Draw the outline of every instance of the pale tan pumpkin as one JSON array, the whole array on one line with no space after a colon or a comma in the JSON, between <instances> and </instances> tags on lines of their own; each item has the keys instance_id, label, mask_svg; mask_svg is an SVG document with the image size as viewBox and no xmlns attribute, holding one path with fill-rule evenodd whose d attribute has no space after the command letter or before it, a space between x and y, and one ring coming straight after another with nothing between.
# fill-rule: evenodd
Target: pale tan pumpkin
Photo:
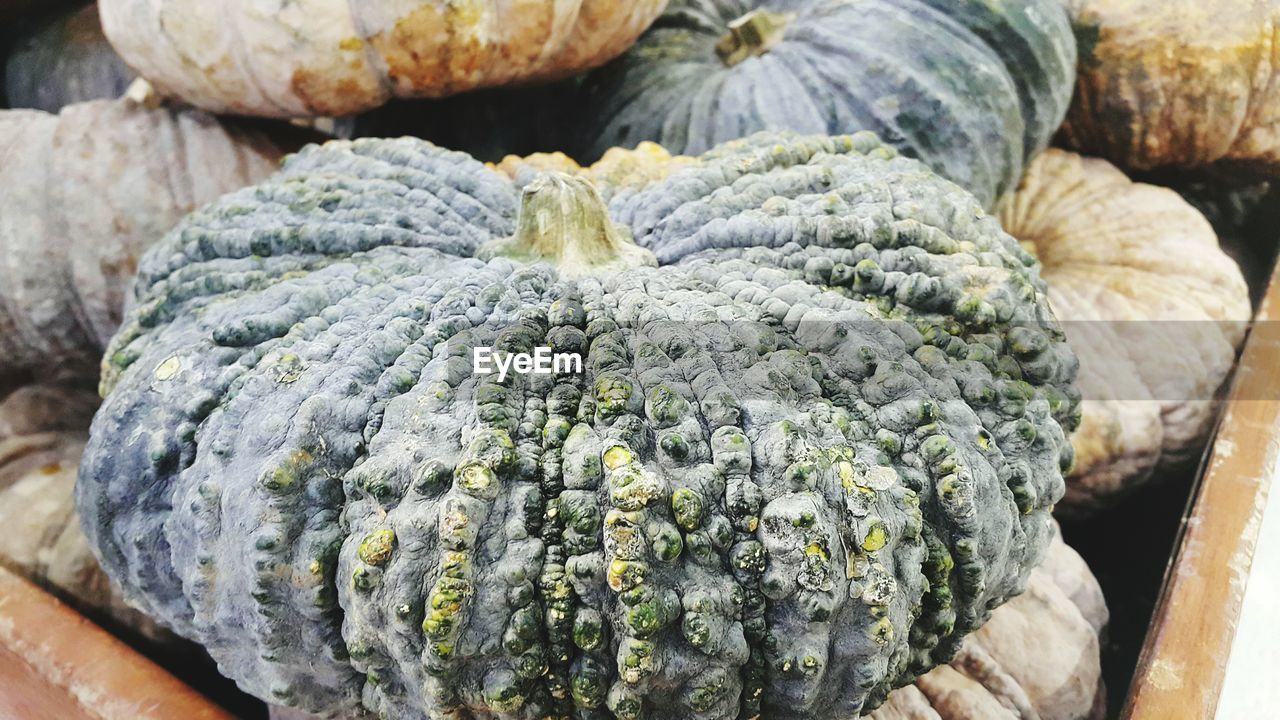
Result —
<instances>
[{"instance_id":1,"label":"pale tan pumpkin","mask_svg":"<svg viewBox=\"0 0 1280 720\"><path fill-rule=\"evenodd\" d=\"M1214 415L1212 397L1232 367L1251 313L1247 287L1237 264L1222 251L1210 223L1173 190L1133 182L1108 162L1052 149L1032 163L1018 192L1000 213L1006 229L1039 255L1050 290L1050 301L1081 361L1079 386L1084 397L1083 421L1073 440L1078 454L1062 506L1085 511L1145 482L1157 467L1187 460L1198 452Z\"/></svg>"},{"instance_id":2,"label":"pale tan pumpkin","mask_svg":"<svg viewBox=\"0 0 1280 720\"><path fill-rule=\"evenodd\" d=\"M1068 145L1092 155L1100 155L1128 169L1145 170L1162 167L1198 167L1224 160L1280 169L1280 61L1275 48L1280 17L1280 0L1066 0L1079 43L1079 72L1076 95L1061 136Z\"/></svg>"},{"instance_id":3,"label":"pale tan pumpkin","mask_svg":"<svg viewBox=\"0 0 1280 720\"><path fill-rule=\"evenodd\" d=\"M274 171L283 152L263 135L233 129L204 113L166 109L149 110L124 99L70 105L57 116L39 111L0 111L0 183L5 195L0 214L0 374L24 368L62 366L95 367L102 349L120 322L125 295L142 252L191 211L225 193L265 178Z\"/></svg>"},{"instance_id":4,"label":"pale tan pumpkin","mask_svg":"<svg viewBox=\"0 0 1280 720\"><path fill-rule=\"evenodd\" d=\"M558 79L598 66L626 50L663 9L667 0L527 0L496 4L487 0L271 0L254 3L222 3L203 0L108 0L100 4L105 32L121 56L162 92L211 111L274 117L345 115L371 109L394 97L440 97L479 88Z\"/></svg>"}]
</instances>

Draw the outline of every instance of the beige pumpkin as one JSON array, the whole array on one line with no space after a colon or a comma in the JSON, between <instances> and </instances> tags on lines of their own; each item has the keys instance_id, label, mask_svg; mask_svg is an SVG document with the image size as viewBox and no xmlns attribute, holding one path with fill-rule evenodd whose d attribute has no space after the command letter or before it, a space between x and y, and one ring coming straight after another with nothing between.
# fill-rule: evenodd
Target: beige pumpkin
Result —
<instances>
[{"instance_id":1,"label":"beige pumpkin","mask_svg":"<svg viewBox=\"0 0 1280 720\"><path fill-rule=\"evenodd\" d=\"M189 212L225 193L265 178L275 170L282 152L265 136L224 126L212 116L198 112L146 108L124 99L70 105L56 115L29 110L0 111L0 187L4 187L4 202L0 209L0 374L38 367L96 367L102 349L120 322L125 296L141 253Z\"/></svg>"},{"instance_id":2,"label":"beige pumpkin","mask_svg":"<svg viewBox=\"0 0 1280 720\"><path fill-rule=\"evenodd\" d=\"M1145 481L1157 467L1184 462L1199 453L1214 415L1213 396L1232 367L1251 314L1248 290L1238 266L1221 248L1209 221L1172 190L1133 182L1108 162L1051 149L1032 163L1018 192L1000 213L1005 229L1037 253L1050 289L1050 301L1081 361L1078 384L1084 397L1082 424L1073 439L1077 455L1062 507L1082 512L1115 498Z\"/></svg>"},{"instance_id":3,"label":"beige pumpkin","mask_svg":"<svg viewBox=\"0 0 1280 720\"><path fill-rule=\"evenodd\" d=\"M625 51L663 10L667 0L525 0L498 4L485 0L281 0L229 3L198 0L107 0L100 4L104 29L121 56L162 92L211 111L275 117L353 114L374 108L394 97L440 97L474 89L563 78L597 66Z\"/></svg>"},{"instance_id":4,"label":"beige pumpkin","mask_svg":"<svg viewBox=\"0 0 1280 720\"><path fill-rule=\"evenodd\" d=\"M1079 46L1079 72L1075 99L1060 137L1071 147L1109 159L1126 169L1147 170L1163 167L1196 167L1224 161L1280 170L1280 63L1276 59L1276 27L1280 20L1280 0L1064 0L1072 17Z\"/></svg>"}]
</instances>

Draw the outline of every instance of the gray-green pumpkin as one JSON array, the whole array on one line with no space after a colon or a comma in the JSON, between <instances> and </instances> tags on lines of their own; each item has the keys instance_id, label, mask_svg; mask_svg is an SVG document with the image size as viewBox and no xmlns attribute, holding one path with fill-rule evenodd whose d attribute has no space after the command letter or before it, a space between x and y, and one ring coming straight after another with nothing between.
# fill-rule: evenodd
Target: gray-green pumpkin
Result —
<instances>
[{"instance_id":1,"label":"gray-green pumpkin","mask_svg":"<svg viewBox=\"0 0 1280 720\"><path fill-rule=\"evenodd\" d=\"M296 154L273 181L229 195L191 216L143 259L130 315L104 360L104 405L95 419L77 487L78 509L105 568L145 610L207 647L228 675L260 698L331 717L458 718L843 718L871 711L896 688L950 658L995 607L1020 592L1051 538L1050 514L1073 454L1063 432L1078 423L1077 364L1049 310L1035 261L966 193L866 134L839 137L760 134L646 174L621 162L604 174L516 171L517 181L468 157L410 139L335 142ZM492 346L511 353L545 347L582 356L584 372L476 374L473 349Z\"/></svg>"},{"instance_id":2,"label":"gray-green pumpkin","mask_svg":"<svg viewBox=\"0 0 1280 720\"><path fill-rule=\"evenodd\" d=\"M576 154L593 159L612 146L631 147L644 140L659 142L675 153L701 153L718 143L762 130L789 130L808 133L847 133L867 129L974 193L986 207L1015 188L1027 161L1047 144L1068 110L1075 78L1076 48L1069 20L1059 0L674 0L666 12L629 53L589 77Z\"/></svg>"}]
</instances>

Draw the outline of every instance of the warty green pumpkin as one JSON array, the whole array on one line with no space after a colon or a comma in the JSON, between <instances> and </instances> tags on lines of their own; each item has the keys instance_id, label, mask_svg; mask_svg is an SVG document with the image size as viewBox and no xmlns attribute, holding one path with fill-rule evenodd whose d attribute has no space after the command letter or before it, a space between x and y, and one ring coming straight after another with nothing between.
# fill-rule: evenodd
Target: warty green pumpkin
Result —
<instances>
[{"instance_id":1,"label":"warty green pumpkin","mask_svg":"<svg viewBox=\"0 0 1280 720\"><path fill-rule=\"evenodd\" d=\"M130 315L104 358L103 397L77 483L77 507L103 566L144 610L208 648L226 674L263 699L330 717L368 712L391 717L838 718L871 711L896 688L948 659L997 606L1021 591L1052 536L1050 514L1073 456L1065 433L1078 423L1077 364L1048 308L1036 262L968 194L866 133L854 136L754 135L651 174L636 170L601 188L579 173L525 172L519 182L466 156L411 139L335 142L302 150L271 182L230 194L189 217L143 259ZM584 372L481 374L472 368L474 348L579 353Z\"/></svg>"},{"instance_id":2,"label":"warty green pumpkin","mask_svg":"<svg viewBox=\"0 0 1280 720\"><path fill-rule=\"evenodd\" d=\"M442 0L346 0L339 2L210 3L205 0L106 0L100 4L105 33L122 57L161 92L212 112L283 118L348 115L375 108L393 98L442 97L481 88L551 81L595 68L626 50L661 11L667 0L528 0L512 3Z\"/></svg>"},{"instance_id":3,"label":"warty green pumpkin","mask_svg":"<svg viewBox=\"0 0 1280 720\"><path fill-rule=\"evenodd\" d=\"M6 103L9 108L37 109L55 113L66 105L98 99L113 99L123 96L136 75L112 49L102 32L96 5L90 5L54 16L39 24L14 41L5 64L4 88Z\"/></svg>"},{"instance_id":4,"label":"warty green pumpkin","mask_svg":"<svg viewBox=\"0 0 1280 720\"><path fill-rule=\"evenodd\" d=\"M4 187L4 202L0 209L0 375L25 369L76 368L92 373L103 348L120 323L127 287L132 280L139 256L191 211L223 194L270 176L284 153L264 134L223 124L205 113L173 109L148 109L127 99L71 104L56 115L34 110L0 111L0 187Z\"/></svg>"},{"instance_id":5,"label":"warty green pumpkin","mask_svg":"<svg viewBox=\"0 0 1280 720\"><path fill-rule=\"evenodd\" d=\"M1238 264L1224 252L1209 221L1171 189L1132 181L1107 161L1052 148L1032 163L1018 191L999 213L1007 231L1032 247L1042 264L1052 306L1080 360L1083 422L1072 440L1078 453L1061 509L1083 514L1113 503L1157 475L1199 457L1216 415L1215 393L1232 369L1252 312L1248 289Z\"/></svg>"},{"instance_id":6,"label":"warty green pumpkin","mask_svg":"<svg viewBox=\"0 0 1280 720\"><path fill-rule=\"evenodd\" d=\"M1067 17L1058 0L676 0L630 52L589 77L575 135L567 139L578 157L594 159L613 146L633 147L641 141L656 141L676 153L698 154L721 142L766 129L835 134L869 130L974 193L986 207L1015 187L1028 160L1047 145L1066 112L1075 78L1076 48Z\"/></svg>"},{"instance_id":7,"label":"warty green pumpkin","mask_svg":"<svg viewBox=\"0 0 1280 720\"><path fill-rule=\"evenodd\" d=\"M1075 98L1060 137L1064 144L1083 153L1103 157L1128 170L1201 167L1216 164L1273 174L1280 168L1280 67L1275 54L1276 26L1280 21L1280 0L1059 0L1068 8L1080 46L1080 66Z\"/></svg>"}]
</instances>

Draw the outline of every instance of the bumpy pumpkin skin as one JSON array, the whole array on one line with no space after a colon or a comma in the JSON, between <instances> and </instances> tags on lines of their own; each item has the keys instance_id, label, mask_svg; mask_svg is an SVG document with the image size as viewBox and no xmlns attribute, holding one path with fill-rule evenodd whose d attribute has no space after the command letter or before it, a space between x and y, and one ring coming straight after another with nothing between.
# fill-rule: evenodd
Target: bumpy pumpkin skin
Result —
<instances>
[{"instance_id":1,"label":"bumpy pumpkin skin","mask_svg":"<svg viewBox=\"0 0 1280 720\"><path fill-rule=\"evenodd\" d=\"M1044 266L1050 301L1081 361L1079 386L1084 397L1082 426L1072 439L1078 453L1062 508L1084 512L1114 501L1149 479L1156 467L1173 465L1195 456L1202 446L1214 414L1213 396L1232 367L1251 315L1248 289L1238 266L1221 248L1209 221L1172 190L1133 182L1108 162L1052 149L1032 163L1020 189L999 215L1007 231L1032 247Z\"/></svg>"},{"instance_id":2,"label":"bumpy pumpkin skin","mask_svg":"<svg viewBox=\"0 0 1280 720\"><path fill-rule=\"evenodd\" d=\"M612 146L633 147L640 141L656 141L676 153L698 154L718 143L765 129L832 134L869 130L974 193L986 207L1015 187L1027 161L1047 144L1066 112L1075 76L1076 50L1067 16L1057 0L674 0L665 14L630 52L591 76L586 87L583 127L569 143L578 143L576 155L594 159ZM775 13L776 38L767 47L726 61L717 50L733 22L755 11Z\"/></svg>"},{"instance_id":3,"label":"bumpy pumpkin skin","mask_svg":"<svg viewBox=\"0 0 1280 720\"><path fill-rule=\"evenodd\" d=\"M1106 694L1101 675L1099 638L1109 619L1101 589L1081 557L1055 536L1042 566L1032 572L1027 591L994 611L989 622L966 639L955 660L919 678L913 685L893 692L886 704L870 716L872 720L1100 720L1106 716Z\"/></svg>"},{"instance_id":4,"label":"bumpy pumpkin skin","mask_svg":"<svg viewBox=\"0 0 1280 720\"><path fill-rule=\"evenodd\" d=\"M1229 0L1208 3L1197 0L1062 0L1071 13L1080 48L1080 67L1075 99L1060 137L1070 148L1109 159L1124 168L1134 170L1199 167L1221 162L1256 166L1271 173L1280 167L1280 66L1275 57L1276 26L1280 21L1280 0Z\"/></svg>"},{"instance_id":5,"label":"bumpy pumpkin skin","mask_svg":"<svg viewBox=\"0 0 1280 720\"><path fill-rule=\"evenodd\" d=\"M122 96L136 75L114 52L102 32L96 5L89 5L77 10L51 18L28 35L15 41L6 62L4 89L8 108L37 109L56 113L66 105L98 99L112 99Z\"/></svg>"},{"instance_id":6,"label":"bumpy pumpkin skin","mask_svg":"<svg viewBox=\"0 0 1280 720\"><path fill-rule=\"evenodd\" d=\"M1078 421L1074 358L1050 315L1035 262L964 192L866 134L852 137L759 136L722 146L653 184L607 188L608 212L591 184L572 174L540 174L523 189L476 160L413 140L336 142L302 151L273 181L228 196L190 217L143 260L132 314L104 360L104 406L96 417L76 493L85 528L106 569L155 617L208 647L228 676L267 700L334 717L365 710L392 717L585 717L836 718L871 710L894 688L948 659L994 607L1021 591L1052 536L1049 517L1073 454L1063 432ZM585 375L473 375L471 348L490 345L525 352L538 345L583 353Z\"/></svg>"},{"instance_id":7,"label":"bumpy pumpkin skin","mask_svg":"<svg viewBox=\"0 0 1280 720\"><path fill-rule=\"evenodd\" d=\"M116 50L161 92L210 111L270 117L342 116L375 108L393 97L441 97L480 88L556 80L599 66L628 48L662 10L666 0L577 0L573 2L542 0L495 4L478 0L343 0L334 2L273 0L230 5L199 0L107 0L100 4L104 28Z\"/></svg>"},{"instance_id":8,"label":"bumpy pumpkin skin","mask_svg":"<svg viewBox=\"0 0 1280 720\"><path fill-rule=\"evenodd\" d=\"M1043 564L1031 572L1027 591L995 610L985 626L966 638L955 659L917 679L914 684L892 691L887 702L868 717L877 720L1104 720L1107 698L1101 677L1099 638L1109 619L1101 588L1082 559L1055 534ZM311 720L314 716L273 706L271 720Z\"/></svg>"},{"instance_id":9,"label":"bumpy pumpkin skin","mask_svg":"<svg viewBox=\"0 0 1280 720\"><path fill-rule=\"evenodd\" d=\"M4 208L0 215L0 374L31 368L74 367L91 371L121 320L126 293L142 253L194 209L225 193L265 178L277 168L282 151L262 135L225 126L205 113L166 109L148 110L127 100L90 102L69 106L57 115L27 110L0 112L0 134L7 142L0 150L0 187L4 187Z\"/></svg>"},{"instance_id":10,"label":"bumpy pumpkin skin","mask_svg":"<svg viewBox=\"0 0 1280 720\"><path fill-rule=\"evenodd\" d=\"M143 614L129 606L98 565L75 513L73 490L79 462L87 438L89 422L98 403L97 393L69 382L58 385L27 385L0 399L0 527L0 564L32 580L100 623L155 644L174 643L176 639Z\"/></svg>"}]
</instances>

